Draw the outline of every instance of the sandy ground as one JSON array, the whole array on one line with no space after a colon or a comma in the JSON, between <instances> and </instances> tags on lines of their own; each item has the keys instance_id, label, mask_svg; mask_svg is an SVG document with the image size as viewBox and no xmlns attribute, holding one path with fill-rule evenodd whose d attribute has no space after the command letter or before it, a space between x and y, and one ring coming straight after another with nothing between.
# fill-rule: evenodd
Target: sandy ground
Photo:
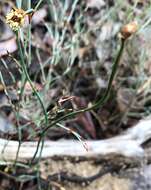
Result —
<instances>
[{"instance_id":1,"label":"sandy ground","mask_svg":"<svg viewBox=\"0 0 151 190\"><path fill-rule=\"evenodd\" d=\"M41 173L43 178L47 178L47 177L50 173L51 175L63 171L76 174L83 177L86 177L94 175L100 170L101 166L99 165L94 165L92 161L84 161L76 163L71 162L67 160L61 160L63 161L57 160L59 161L51 160L47 160L47 162L45 161L44 160L41 164ZM88 185L86 186L84 186L77 184L69 182L59 183L59 182L53 184L54 188L54 189L57 189L56 186L60 187L58 189L64 190L111 190L129 190L133 189L132 187L132 183L129 179L117 177L118 176L113 176L112 174L108 173L103 176L97 179Z\"/></svg>"}]
</instances>

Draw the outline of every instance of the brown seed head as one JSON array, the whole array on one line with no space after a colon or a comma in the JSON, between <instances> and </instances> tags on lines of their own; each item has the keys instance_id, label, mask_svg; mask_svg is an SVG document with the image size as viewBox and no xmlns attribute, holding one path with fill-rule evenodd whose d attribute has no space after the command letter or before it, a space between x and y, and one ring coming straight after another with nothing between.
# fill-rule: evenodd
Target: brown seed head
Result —
<instances>
[{"instance_id":1,"label":"brown seed head","mask_svg":"<svg viewBox=\"0 0 151 190\"><path fill-rule=\"evenodd\" d=\"M138 29L138 24L135 22L131 22L131 23L124 25L121 29L120 34L123 39L125 39L129 38L132 34L136 33L136 32Z\"/></svg>"}]
</instances>

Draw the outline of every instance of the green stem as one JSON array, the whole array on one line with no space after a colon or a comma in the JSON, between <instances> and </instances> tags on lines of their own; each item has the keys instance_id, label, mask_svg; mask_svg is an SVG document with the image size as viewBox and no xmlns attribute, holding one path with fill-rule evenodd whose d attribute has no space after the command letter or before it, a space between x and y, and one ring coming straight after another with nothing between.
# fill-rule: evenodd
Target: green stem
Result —
<instances>
[{"instance_id":1,"label":"green stem","mask_svg":"<svg viewBox=\"0 0 151 190\"><path fill-rule=\"evenodd\" d=\"M39 94L35 88L31 80L26 67L23 54L21 45L20 41L18 37L18 32L17 34L17 41L20 55L21 61L21 63L22 69L31 87L33 91L37 97L37 99L38 99L43 111L45 117L45 121L47 127L48 125L48 120L47 113L42 100Z\"/></svg>"},{"instance_id":2,"label":"green stem","mask_svg":"<svg viewBox=\"0 0 151 190\"><path fill-rule=\"evenodd\" d=\"M39 0L37 4L34 9L36 12L37 10L43 1L44 0Z\"/></svg>"},{"instance_id":3,"label":"green stem","mask_svg":"<svg viewBox=\"0 0 151 190\"><path fill-rule=\"evenodd\" d=\"M118 67L119 62L123 52L125 43L125 39L122 39L121 42L120 48L117 55L115 60L113 64L112 71L109 79L108 86L105 92L103 97L98 100L99 101L95 103L95 104L90 107L88 107L84 109L78 110L67 114L59 118L53 122L48 126L40 133L40 137L38 142L36 151L32 159L33 162L36 156L37 155L41 140L42 140L45 134L50 127L54 126L59 122L67 118L75 116L81 113L83 113L87 111L91 111L90 110L99 108L99 107L104 105L104 103L108 100L113 81Z\"/></svg>"},{"instance_id":4,"label":"green stem","mask_svg":"<svg viewBox=\"0 0 151 190\"><path fill-rule=\"evenodd\" d=\"M45 120L46 129L48 126L48 120L47 113L42 100L39 94L32 83L32 82L29 75L25 64L24 57L22 50L21 43L19 39L19 35L18 33L16 34L18 46L21 60L21 66L23 71L26 78L24 79L28 81L33 91L37 97L38 100L42 108L44 114ZM41 149L40 152L39 161L41 156L41 155L44 144L44 134L41 139L42 143Z\"/></svg>"}]
</instances>

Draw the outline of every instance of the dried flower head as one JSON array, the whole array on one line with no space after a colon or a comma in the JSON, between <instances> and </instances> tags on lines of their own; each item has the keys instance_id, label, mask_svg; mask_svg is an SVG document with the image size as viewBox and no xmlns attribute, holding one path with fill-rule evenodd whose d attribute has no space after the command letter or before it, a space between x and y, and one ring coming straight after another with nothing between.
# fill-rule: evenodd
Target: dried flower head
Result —
<instances>
[{"instance_id":1,"label":"dried flower head","mask_svg":"<svg viewBox=\"0 0 151 190\"><path fill-rule=\"evenodd\" d=\"M124 25L121 29L120 34L123 39L127 39L128 38L138 30L138 24L135 22L131 22L131 23Z\"/></svg>"},{"instance_id":2,"label":"dried flower head","mask_svg":"<svg viewBox=\"0 0 151 190\"><path fill-rule=\"evenodd\" d=\"M13 8L6 16L6 23L9 24L11 28L15 31L16 31L21 27L23 26L25 19L26 13L27 12L22 9Z\"/></svg>"}]
</instances>

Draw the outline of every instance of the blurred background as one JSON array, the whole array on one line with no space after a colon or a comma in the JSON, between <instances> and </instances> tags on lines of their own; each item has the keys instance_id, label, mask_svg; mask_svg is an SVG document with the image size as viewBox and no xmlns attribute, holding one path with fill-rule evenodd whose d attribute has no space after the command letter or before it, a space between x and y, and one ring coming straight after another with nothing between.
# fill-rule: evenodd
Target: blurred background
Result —
<instances>
[{"instance_id":1,"label":"blurred background","mask_svg":"<svg viewBox=\"0 0 151 190\"><path fill-rule=\"evenodd\" d=\"M6 23L6 15L14 6L26 10L33 8L38 10L30 17L26 17L24 26L20 30L19 38L21 41L24 58L29 75L35 88L40 95L48 114L49 123L71 110L84 108L92 104L102 97L108 84L108 80L111 73L113 62L118 52L120 43L119 34L120 29L123 25L133 21L138 23L139 28L136 34L127 40L123 56L120 62L115 81L114 79L108 102L102 107L66 120L60 123L58 127L55 126L49 129L46 135L46 139L50 140L71 139L77 139L65 127L77 133L84 139L94 140L99 139L106 139L117 135L135 124L141 119L149 115L151 111L151 56L151 0L137 0L76 0L8 0L2 0L0 3L0 105L0 136L3 138L24 141L38 140L39 134L38 132L45 127L43 112L39 102L29 83L25 82L24 91L20 97L20 92L23 86L24 75L20 65L20 54L16 40L16 35ZM7 189L14 189L8 187L5 183ZM16 185L14 188L19 189Z\"/></svg>"}]
</instances>

